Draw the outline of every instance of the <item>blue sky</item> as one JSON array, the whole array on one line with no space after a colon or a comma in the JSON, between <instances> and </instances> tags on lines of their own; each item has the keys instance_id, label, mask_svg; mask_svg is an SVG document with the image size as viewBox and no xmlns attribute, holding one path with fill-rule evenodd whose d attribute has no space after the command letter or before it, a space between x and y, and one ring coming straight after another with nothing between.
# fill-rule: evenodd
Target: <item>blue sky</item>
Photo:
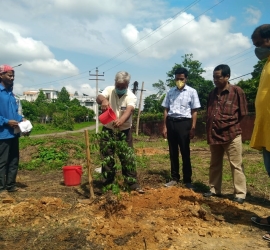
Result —
<instances>
[{"instance_id":1,"label":"blue sky","mask_svg":"<svg viewBox=\"0 0 270 250\"><path fill-rule=\"evenodd\" d=\"M1 5L0 28L1 45L0 50L0 64L8 64L12 66L23 64L15 70L16 77L14 90L16 94L21 94L27 90L36 90L40 88L52 88L58 90L65 86L70 93L77 92L95 96L96 81L89 81L89 69L93 75L97 66L101 75L104 71L104 81L99 81L99 90L108 85L113 85L115 73L123 69L131 74L131 84L135 81L139 81L139 87L144 80L145 96L155 93L151 85L159 80L166 81L166 73L177 63L181 63L183 54L192 53L194 59L199 60L206 71L204 78L211 80L213 68L222 62L228 64L231 68L233 78L252 72L254 66L257 62L250 37L252 32L258 25L269 22L270 5L268 0L139 0L45 0L41 1L29 0L22 0L12 1L0 0ZM249 75L242 79L249 78Z\"/></svg>"}]
</instances>

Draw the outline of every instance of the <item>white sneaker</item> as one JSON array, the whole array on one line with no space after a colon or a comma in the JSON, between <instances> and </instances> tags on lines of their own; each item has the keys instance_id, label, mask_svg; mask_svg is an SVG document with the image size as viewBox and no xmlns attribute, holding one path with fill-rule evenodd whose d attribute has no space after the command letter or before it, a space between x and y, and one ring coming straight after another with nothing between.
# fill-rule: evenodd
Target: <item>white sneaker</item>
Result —
<instances>
[{"instance_id":1,"label":"white sneaker","mask_svg":"<svg viewBox=\"0 0 270 250\"><path fill-rule=\"evenodd\" d=\"M177 185L177 181L173 180L163 185L166 187L170 187L175 186Z\"/></svg>"}]
</instances>

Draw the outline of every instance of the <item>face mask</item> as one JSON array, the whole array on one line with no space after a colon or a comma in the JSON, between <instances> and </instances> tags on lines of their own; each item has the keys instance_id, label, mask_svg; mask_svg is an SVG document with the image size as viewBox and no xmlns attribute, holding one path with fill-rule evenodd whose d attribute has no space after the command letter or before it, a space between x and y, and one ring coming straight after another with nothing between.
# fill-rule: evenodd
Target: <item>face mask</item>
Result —
<instances>
[{"instance_id":1,"label":"face mask","mask_svg":"<svg viewBox=\"0 0 270 250\"><path fill-rule=\"evenodd\" d=\"M258 59L261 60L262 60L268 57L269 55L270 57L270 48L255 48L255 53Z\"/></svg>"},{"instance_id":2,"label":"face mask","mask_svg":"<svg viewBox=\"0 0 270 250\"><path fill-rule=\"evenodd\" d=\"M115 88L115 90L117 94L118 95L122 95L126 94L127 90L128 89L123 89L121 90L117 88Z\"/></svg>"},{"instance_id":3,"label":"face mask","mask_svg":"<svg viewBox=\"0 0 270 250\"><path fill-rule=\"evenodd\" d=\"M179 80L178 80L175 82L177 87L180 89L184 87L185 83L183 81Z\"/></svg>"}]
</instances>

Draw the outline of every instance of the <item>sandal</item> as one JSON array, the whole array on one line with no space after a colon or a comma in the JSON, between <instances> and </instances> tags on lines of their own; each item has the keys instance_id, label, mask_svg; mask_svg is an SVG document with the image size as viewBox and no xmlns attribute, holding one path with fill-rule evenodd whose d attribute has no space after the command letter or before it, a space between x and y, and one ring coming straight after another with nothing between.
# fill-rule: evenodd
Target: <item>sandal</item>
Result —
<instances>
[{"instance_id":1,"label":"sandal","mask_svg":"<svg viewBox=\"0 0 270 250\"><path fill-rule=\"evenodd\" d=\"M260 223L262 222L260 221L265 218L258 217L251 217L251 221L255 223L256 224L264 226L270 226L270 216L269 216L266 218L264 219L267 219L267 224L263 223Z\"/></svg>"},{"instance_id":2,"label":"sandal","mask_svg":"<svg viewBox=\"0 0 270 250\"><path fill-rule=\"evenodd\" d=\"M262 238L265 240L270 241L270 232L268 232L264 235L263 236Z\"/></svg>"},{"instance_id":3,"label":"sandal","mask_svg":"<svg viewBox=\"0 0 270 250\"><path fill-rule=\"evenodd\" d=\"M134 190L140 194L144 194L146 192L144 190L138 187L139 188L137 188Z\"/></svg>"},{"instance_id":4,"label":"sandal","mask_svg":"<svg viewBox=\"0 0 270 250\"><path fill-rule=\"evenodd\" d=\"M9 189L6 191L11 192L26 192L26 190L21 188L15 187L16 188Z\"/></svg>"}]
</instances>

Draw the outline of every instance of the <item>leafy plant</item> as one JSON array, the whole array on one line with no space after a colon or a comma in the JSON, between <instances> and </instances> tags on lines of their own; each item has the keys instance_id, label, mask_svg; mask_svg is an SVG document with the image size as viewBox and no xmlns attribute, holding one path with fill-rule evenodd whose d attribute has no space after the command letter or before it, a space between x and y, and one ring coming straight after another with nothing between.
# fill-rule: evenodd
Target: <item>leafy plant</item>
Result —
<instances>
[{"instance_id":1,"label":"leafy plant","mask_svg":"<svg viewBox=\"0 0 270 250\"><path fill-rule=\"evenodd\" d=\"M104 187L103 191L105 192L111 189L113 194L119 194L122 187L124 189L129 191L129 187L125 184L128 182L134 181L134 179L130 177L126 177L119 173L122 167L120 160L124 161L128 170L136 170L136 157L133 148L129 147L125 139L125 135L121 133L117 130L114 130L112 134L107 131L103 131L99 133L92 135L91 140L92 149L95 150L99 147L101 153L101 165L105 166L114 162L114 166L113 167L116 173L113 183L108 185ZM102 155L106 155L109 150L115 153L110 155L104 157ZM107 173L104 173L105 177L107 177Z\"/></svg>"},{"instance_id":2,"label":"leafy plant","mask_svg":"<svg viewBox=\"0 0 270 250\"><path fill-rule=\"evenodd\" d=\"M67 153L61 150L57 150L54 148L50 147L46 147L41 146L38 150L39 154L39 158L45 161L49 162L53 160L59 160L64 161L66 160L68 156Z\"/></svg>"},{"instance_id":3,"label":"leafy plant","mask_svg":"<svg viewBox=\"0 0 270 250\"><path fill-rule=\"evenodd\" d=\"M73 125L74 123L72 119L68 116L62 113L55 113L53 116L53 125L58 128L68 130L73 130L74 125Z\"/></svg>"}]
</instances>

